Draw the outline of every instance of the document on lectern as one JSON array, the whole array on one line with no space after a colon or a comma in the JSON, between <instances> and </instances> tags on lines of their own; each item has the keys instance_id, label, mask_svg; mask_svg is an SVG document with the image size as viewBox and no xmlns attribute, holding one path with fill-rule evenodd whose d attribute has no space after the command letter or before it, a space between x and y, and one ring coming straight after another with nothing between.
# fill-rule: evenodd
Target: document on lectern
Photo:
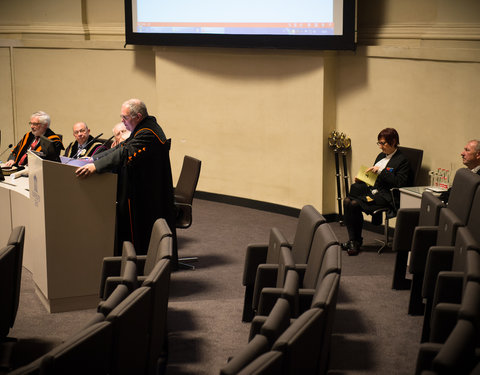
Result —
<instances>
[{"instance_id":1,"label":"document on lectern","mask_svg":"<svg viewBox=\"0 0 480 375\"><path fill-rule=\"evenodd\" d=\"M367 172L366 171L369 167L362 165L360 168L359 172L357 173L356 178L357 179L366 183L367 185L372 186L374 185L376 180L378 176L377 174L371 171Z\"/></svg>"},{"instance_id":2,"label":"document on lectern","mask_svg":"<svg viewBox=\"0 0 480 375\"><path fill-rule=\"evenodd\" d=\"M63 164L80 167L85 165L91 162L89 159L75 159L64 156L60 156L61 162Z\"/></svg>"}]
</instances>

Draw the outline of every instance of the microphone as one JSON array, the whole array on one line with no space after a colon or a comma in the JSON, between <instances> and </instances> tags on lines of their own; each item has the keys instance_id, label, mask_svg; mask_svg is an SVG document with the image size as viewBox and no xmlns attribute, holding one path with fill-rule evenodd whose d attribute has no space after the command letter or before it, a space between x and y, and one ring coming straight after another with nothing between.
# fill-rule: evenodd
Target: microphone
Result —
<instances>
[{"instance_id":1,"label":"microphone","mask_svg":"<svg viewBox=\"0 0 480 375\"><path fill-rule=\"evenodd\" d=\"M94 142L104 134L102 133L101 133L95 137L85 145L84 149L85 149L91 144ZM73 159L76 159L81 151L82 149L79 148L76 153L73 157Z\"/></svg>"},{"instance_id":2,"label":"microphone","mask_svg":"<svg viewBox=\"0 0 480 375\"><path fill-rule=\"evenodd\" d=\"M112 136L104 142L99 146L98 146L92 154L91 156L93 159L93 157L100 149L104 148L106 149L105 145L109 142L115 137L113 136Z\"/></svg>"},{"instance_id":3,"label":"microphone","mask_svg":"<svg viewBox=\"0 0 480 375\"><path fill-rule=\"evenodd\" d=\"M9 144L5 150L1 153L0 152L0 156L1 156L8 150L13 147L13 144Z\"/></svg>"}]
</instances>

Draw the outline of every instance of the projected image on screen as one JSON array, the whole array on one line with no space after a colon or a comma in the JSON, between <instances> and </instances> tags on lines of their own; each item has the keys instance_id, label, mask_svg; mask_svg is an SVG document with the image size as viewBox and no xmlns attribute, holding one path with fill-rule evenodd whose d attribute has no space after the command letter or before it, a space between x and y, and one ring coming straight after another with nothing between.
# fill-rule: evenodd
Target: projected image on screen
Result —
<instances>
[{"instance_id":1,"label":"projected image on screen","mask_svg":"<svg viewBox=\"0 0 480 375\"><path fill-rule=\"evenodd\" d=\"M126 44L168 46L271 48L295 49L354 50L356 45L355 39L356 19L356 0L183 0L125 0L125 28Z\"/></svg>"},{"instance_id":2,"label":"projected image on screen","mask_svg":"<svg viewBox=\"0 0 480 375\"><path fill-rule=\"evenodd\" d=\"M336 35L342 35L342 27L343 1L329 0L249 0L237 1L215 0L138 0L132 2L132 31L137 33L200 34L241 35Z\"/></svg>"}]
</instances>

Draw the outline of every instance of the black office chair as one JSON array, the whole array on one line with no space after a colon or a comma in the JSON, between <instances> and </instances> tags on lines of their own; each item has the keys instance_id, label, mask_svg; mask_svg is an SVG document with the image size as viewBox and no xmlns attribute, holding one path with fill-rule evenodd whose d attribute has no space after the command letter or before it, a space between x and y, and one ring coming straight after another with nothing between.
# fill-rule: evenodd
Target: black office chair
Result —
<instances>
[{"instance_id":1,"label":"black office chair","mask_svg":"<svg viewBox=\"0 0 480 375\"><path fill-rule=\"evenodd\" d=\"M393 218L396 216L398 208L395 202L399 200L399 193L398 188L391 189L392 199L394 206L392 211L392 207L387 207L381 208L373 212L373 216L384 213L385 214L384 235L384 240L376 240L381 243L381 247L377 250L379 255L385 247L391 246L388 230L389 226L389 219ZM400 146L398 148L402 153L409 161L412 173L412 186L416 186L417 184L418 177L421 167L423 156L423 150Z\"/></svg>"},{"instance_id":2,"label":"black office chair","mask_svg":"<svg viewBox=\"0 0 480 375\"><path fill-rule=\"evenodd\" d=\"M201 161L188 155L185 155L180 175L174 191L175 205L177 211L176 220L176 228L185 229L189 228L192 223L192 204L201 169ZM178 263L180 267L193 269L196 267L184 262L189 261L198 261L198 257L185 257L179 259Z\"/></svg>"}]
</instances>

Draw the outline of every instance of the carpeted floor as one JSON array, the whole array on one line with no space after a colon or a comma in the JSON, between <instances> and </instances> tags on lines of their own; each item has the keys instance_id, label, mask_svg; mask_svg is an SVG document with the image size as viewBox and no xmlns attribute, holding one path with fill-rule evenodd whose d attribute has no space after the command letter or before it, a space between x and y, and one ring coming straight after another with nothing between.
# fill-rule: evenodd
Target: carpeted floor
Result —
<instances>
[{"instance_id":1,"label":"carpeted floor","mask_svg":"<svg viewBox=\"0 0 480 375\"><path fill-rule=\"evenodd\" d=\"M293 239L296 225L296 218L253 209L196 199L194 203L194 223L190 229L178 231L179 245L179 256L199 256L195 270L181 270L172 275L168 322L169 332L169 362L167 370L168 375L193 374L216 374L229 357L234 355L247 342L249 325L241 322L243 298L242 277L245 247L250 243L267 243L269 229L274 226L280 228L288 239ZM380 255L376 254L375 240L382 236L365 230L364 236L365 248L357 257L349 257L343 252L342 273L335 325L332 339L331 374L413 374L423 318L406 315L409 291L393 291L391 287L394 254L388 251ZM54 314L48 314L35 295L30 273L26 270L23 275L21 300L15 326L9 335L18 339L17 343L2 343L0 361L6 357L17 365L24 363L45 352L82 327L94 315L94 310L88 310ZM337 223L331 223L340 241L346 240L346 230Z\"/></svg>"}]
</instances>

